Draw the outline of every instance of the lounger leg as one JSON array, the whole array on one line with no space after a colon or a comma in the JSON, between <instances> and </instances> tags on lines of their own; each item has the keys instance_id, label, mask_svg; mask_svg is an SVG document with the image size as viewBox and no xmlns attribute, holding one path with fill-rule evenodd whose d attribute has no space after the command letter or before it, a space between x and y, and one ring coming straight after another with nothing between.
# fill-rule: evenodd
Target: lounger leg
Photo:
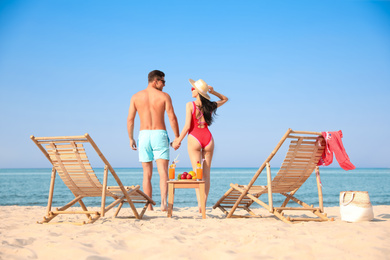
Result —
<instances>
[{"instance_id":1,"label":"lounger leg","mask_svg":"<svg viewBox=\"0 0 390 260\"><path fill-rule=\"evenodd\" d=\"M117 216L123 205L124 201L121 201L113 217L117 217Z\"/></svg>"},{"instance_id":2,"label":"lounger leg","mask_svg":"<svg viewBox=\"0 0 390 260\"><path fill-rule=\"evenodd\" d=\"M244 206L243 208L251 215L255 217L262 217L260 215L256 215L252 210L247 207Z\"/></svg>"},{"instance_id":3,"label":"lounger leg","mask_svg":"<svg viewBox=\"0 0 390 260\"><path fill-rule=\"evenodd\" d=\"M60 208L57 208L56 211L64 211L75 204L76 203L80 201L83 197L82 196L78 196L70 202L64 206ZM49 210L51 211L47 214L49 215L43 218L45 219L41 222L37 222L41 224L50 222L51 220L57 216L59 215L52 212L54 211Z\"/></svg>"},{"instance_id":4,"label":"lounger leg","mask_svg":"<svg viewBox=\"0 0 390 260\"><path fill-rule=\"evenodd\" d=\"M130 207L131 208L136 219L140 219L140 217L135 206L130 197L130 195L127 191L124 195L125 196L128 203L129 203Z\"/></svg>"},{"instance_id":5,"label":"lounger leg","mask_svg":"<svg viewBox=\"0 0 390 260\"><path fill-rule=\"evenodd\" d=\"M81 199L78 201L84 211L88 211L87 207L85 205ZM90 221L92 218L90 214L86 213L86 215Z\"/></svg>"},{"instance_id":6,"label":"lounger leg","mask_svg":"<svg viewBox=\"0 0 390 260\"><path fill-rule=\"evenodd\" d=\"M227 215L230 213L225 209L225 208L220 205L216 206L215 206L212 208L217 207L221 210L221 211Z\"/></svg>"},{"instance_id":7,"label":"lounger leg","mask_svg":"<svg viewBox=\"0 0 390 260\"><path fill-rule=\"evenodd\" d=\"M286 206L290 200L291 198L282 193L282 194L286 196L286 198L282 205L280 206L282 207L286 207ZM296 189L289 193L291 194L289 194L292 198L293 196L293 195L297 192L299 188ZM283 210L278 210L279 213L283 212L281 211Z\"/></svg>"},{"instance_id":8,"label":"lounger leg","mask_svg":"<svg viewBox=\"0 0 390 260\"><path fill-rule=\"evenodd\" d=\"M324 211L323 206L323 198L322 187L320 177L319 167L317 165L315 170L316 176L316 178L318 191L319 201L319 206L320 210L323 214Z\"/></svg>"},{"instance_id":9,"label":"lounger leg","mask_svg":"<svg viewBox=\"0 0 390 260\"><path fill-rule=\"evenodd\" d=\"M232 216L234 212L237 208L239 204L246 195L247 193L247 191L246 191L242 193L233 206L230 211L228 215L227 214L227 218L233 217Z\"/></svg>"},{"instance_id":10,"label":"lounger leg","mask_svg":"<svg viewBox=\"0 0 390 260\"><path fill-rule=\"evenodd\" d=\"M50 212L51 212L52 201L53 199L54 188L56 175L56 171L54 167L53 166L52 170L50 186L49 193L48 202L47 207L46 216L44 216L44 220L42 222L38 221L36 222L40 224L44 223L47 223L53 219L53 218L58 215L53 216Z\"/></svg>"},{"instance_id":11,"label":"lounger leg","mask_svg":"<svg viewBox=\"0 0 390 260\"><path fill-rule=\"evenodd\" d=\"M288 198L292 200L302 206L306 209L310 210L314 209L313 206L311 206L300 200L291 195L292 194L280 193L282 194ZM319 209L311 211L322 220L325 221L333 221L333 219L329 219L326 215L326 214L321 213ZM307 220L311 220L311 219L305 219ZM317 219L313 219L312 220L316 220Z\"/></svg>"},{"instance_id":12,"label":"lounger leg","mask_svg":"<svg viewBox=\"0 0 390 260\"><path fill-rule=\"evenodd\" d=\"M105 165L104 170L103 184L102 191L101 209L101 216L104 217L105 215L105 207L106 197L107 185L108 173L108 169L107 165Z\"/></svg>"},{"instance_id":13,"label":"lounger leg","mask_svg":"<svg viewBox=\"0 0 390 260\"><path fill-rule=\"evenodd\" d=\"M235 189L231 188L215 203L215 206L214 204L213 209L217 208L217 207L221 208L220 203ZM221 211L225 211L227 210L223 210Z\"/></svg>"},{"instance_id":14,"label":"lounger leg","mask_svg":"<svg viewBox=\"0 0 390 260\"><path fill-rule=\"evenodd\" d=\"M47 209L47 214L46 214L48 217L51 210L53 195L54 191L54 187L56 175L56 171L54 167L52 169L51 180L49 193Z\"/></svg>"},{"instance_id":15,"label":"lounger leg","mask_svg":"<svg viewBox=\"0 0 390 260\"><path fill-rule=\"evenodd\" d=\"M277 210L273 210L271 211L270 207L266 203L262 201L258 198L251 195L248 195L248 197L252 199L252 200L256 202L260 205L264 207L265 209L269 211L284 222L287 223L291 223L291 221L285 217L284 217L282 213L278 212Z\"/></svg>"},{"instance_id":16,"label":"lounger leg","mask_svg":"<svg viewBox=\"0 0 390 260\"><path fill-rule=\"evenodd\" d=\"M101 215L100 214L96 214L95 217L91 217L89 221L88 220L88 224L92 224L93 223L101 217Z\"/></svg>"},{"instance_id":17,"label":"lounger leg","mask_svg":"<svg viewBox=\"0 0 390 260\"><path fill-rule=\"evenodd\" d=\"M147 202L143 208L143 209L140 214L140 218L142 218L147 209L147 208L150 203L150 201L147 201Z\"/></svg>"},{"instance_id":18,"label":"lounger leg","mask_svg":"<svg viewBox=\"0 0 390 260\"><path fill-rule=\"evenodd\" d=\"M266 165L267 175L267 180L268 198L269 208L269 212L273 213L274 209L273 208L273 203L272 186L272 180L270 164L267 161Z\"/></svg>"},{"instance_id":19,"label":"lounger leg","mask_svg":"<svg viewBox=\"0 0 390 260\"><path fill-rule=\"evenodd\" d=\"M133 215L134 213L136 219L141 219L141 218L138 213L137 210L132 201L128 201L129 204L133 212Z\"/></svg>"}]
</instances>

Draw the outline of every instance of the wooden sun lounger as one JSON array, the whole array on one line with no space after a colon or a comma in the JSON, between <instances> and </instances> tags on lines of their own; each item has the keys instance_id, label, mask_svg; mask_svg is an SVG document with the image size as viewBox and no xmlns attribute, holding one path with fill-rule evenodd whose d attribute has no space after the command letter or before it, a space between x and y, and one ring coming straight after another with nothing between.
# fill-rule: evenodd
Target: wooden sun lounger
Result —
<instances>
[{"instance_id":1,"label":"wooden sun lounger","mask_svg":"<svg viewBox=\"0 0 390 260\"><path fill-rule=\"evenodd\" d=\"M323 198L319 170L317 164L325 148L325 142L320 132L294 131L289 128L276 147L257 171L251 180L248 185L230 184L230 188L216 203L212 209L218 208L222 210L228 218L235 217L244 217L248 216L233 215L237 208L245 209L252 217L260 217L250 209L251 205L255 202L262 206L281 220L287 223L294 221L325 221L334 220L328 218L323 209ZM319 203L319 207L314 207L296 198L294 195L306 180L307 180L314 171L316 172ZM287 139L291 139L290 145L287 154L277 175L272 180L270 163L272 159ZM299 218L285 217L283 211L287 210L305 210L310 212L317 216L313 218ZM265 167L267 174L267 186L258 186L253 185ZM277 193L284 195L286 198L280 207L274 207L272 194ZM268 204L258 198L263 194L268 194ZM295 202L302 207L286 207L289 201Z\"/></svg>"},{"instance_id":2,"label":"wooden sun lounger","mask_svg":"<svg viewBox=\"0 0 390 260\"><path fill-rule=\"evenodd\" d=\"M124 186L116 173L89 135L85 134L84 136L37 137L31 136L31 138L53 166L52 170L51 179L46 216L43 221L37 223L47 223L60 214L84 214L88 217L88 221L74 224L79 224L92 223L104 215L108 211L119 204L118 208L113 216L116 217L125 201L129 204L135 218L141 219L150 203L155 205L155 202L143 192L140 189L140 185L132 186ZM62 207L52 211L53 194L56 175L57 173L76 198ZM104 170L103 185L98 179L91 166L83 144L90 144L94 149L105 164ZM89 211L82 200L84 197L101 197L101 206L99 211ZM109 174L115 179L118 186L107 186L107 181ZM79 203L82 209L78 211L65 211L76 203ZM139 214L134 203L144 204L143 210ZM106 206L106 197L111 197L115 199L110 205Z\"/></svg>"}]
</instances>

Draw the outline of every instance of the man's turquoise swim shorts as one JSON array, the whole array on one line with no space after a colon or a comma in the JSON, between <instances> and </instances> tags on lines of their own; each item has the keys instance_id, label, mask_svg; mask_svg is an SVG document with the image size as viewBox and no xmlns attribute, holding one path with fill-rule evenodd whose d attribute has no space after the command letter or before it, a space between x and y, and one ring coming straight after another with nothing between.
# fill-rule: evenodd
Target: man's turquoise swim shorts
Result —
<instances>
[{"instance_id":1,"label":"man's turquoise swim shorts","mask_svg":"<svg viewBox=\"0 0 390 260\"><path fill-rule=\"evenodd\" d=\"M169 138L166 130L141 130L138 137L138 141L139 161L142 162L149 162L154 160L161 159L169 160Z\"/></svg>"}]
</instances>

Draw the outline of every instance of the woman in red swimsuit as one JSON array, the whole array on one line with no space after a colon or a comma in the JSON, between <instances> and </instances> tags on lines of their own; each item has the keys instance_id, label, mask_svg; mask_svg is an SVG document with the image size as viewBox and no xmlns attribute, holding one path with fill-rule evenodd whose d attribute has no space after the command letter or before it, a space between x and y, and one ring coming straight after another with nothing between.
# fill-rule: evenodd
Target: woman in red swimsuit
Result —
<instances>
[{"instance_id":1,"label":"woman in red swimsuit","mask_svg":"<svg viewBox=\"0 0 390 260\"><path fill-rule=\"evenodd\" d=\"M210 190L210 170L214 147L214 141L211 133L207 127L211 124L217 108L221 106L228 101L228 98L217 92L212 87L208 85L201 79L194 81L190 78L190 82L193 87L191 88L192 97L196 99L194 102L190 102L186 104L186 121L180 136L172 143L172 147L176 149L180 147L181 142L188 133L188 151L192 166L196 173L196 168L197 162L203 162L203 180L205 181L206 201ZM221 100L214 102L210 102L210 97L207 92L214 95ZM198 190L197 192L199 208L200 208L199 197Z\"/></svg>"}]
</instances>

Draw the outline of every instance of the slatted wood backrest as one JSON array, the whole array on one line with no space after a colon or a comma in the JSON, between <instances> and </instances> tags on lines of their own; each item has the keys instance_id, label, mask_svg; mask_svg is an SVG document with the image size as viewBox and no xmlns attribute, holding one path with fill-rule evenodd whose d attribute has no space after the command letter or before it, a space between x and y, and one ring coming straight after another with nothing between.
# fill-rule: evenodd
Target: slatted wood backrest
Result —
<instances>
[{"instance_id":1,"label":"slatted wood backrest","mask_svg":"<svg viewBox=\"0 0 390 260\"><path fill-rule=\"evenodd\" d=\"M91 196L89 197L101 196L102 192L102 185L93 170L88 159L85 149L82 143L77 143L73 140L68 142L50 142L45 145L45 147L52 163L59 175L69 189L76 195Z\"/></svg>"},{"instance_id":2,"label":"slatted wood backrest","mask_svg":"<svg viewBox=\"0 0 390 260\"><path fill-rule=\"evenodd\" d=\"M70 190L76 195L95 197L102 196L102 186L96 175L94 173L87 157L82 143L87 143L91 145L100 158L104 163L113 178L114 178L120 190L129 202L131 200L126 189L113 168L88 133L82 136L68 136L46 137L41 137L29 136L48 159L64 181ZM118 196L106 190L104 195L116 198ZM50 151L51 155L47 152Z\"/></svg>"},{"instance_id":3,"label":"slatted wood backrest","mask_svg":"<svg viewBox=\"0 0 390 260\"><path fill-rule=\"evenodd\" d=\"M75 196L96 197L102 196L102 185L93 170L88 159L85 148L83 144L89 144L93 147L105 164L120 186L124 189L122 184L118 178L115 172L109 164L89 135L85 134L84 136L69 136L47 137L30 137L51 163L65 184L72 192ZM105 192L107 196L115 197L115 195L108 191Z\"/></svg>"},{"instance_id":4,"label":"slatted wood backrest","mask_svg":"<svg viewBox=\"0 0 390 260\"><path fill-rule=\"evenodd\" d=\"M287 138L291 139L288 151L280 169L272 181L272 192L277 193L293 191L301 186L313 172L325 148L325 142L323 137L319 135L315 136L297 136L289 135Z\"/></svg>"}]
</instances>

